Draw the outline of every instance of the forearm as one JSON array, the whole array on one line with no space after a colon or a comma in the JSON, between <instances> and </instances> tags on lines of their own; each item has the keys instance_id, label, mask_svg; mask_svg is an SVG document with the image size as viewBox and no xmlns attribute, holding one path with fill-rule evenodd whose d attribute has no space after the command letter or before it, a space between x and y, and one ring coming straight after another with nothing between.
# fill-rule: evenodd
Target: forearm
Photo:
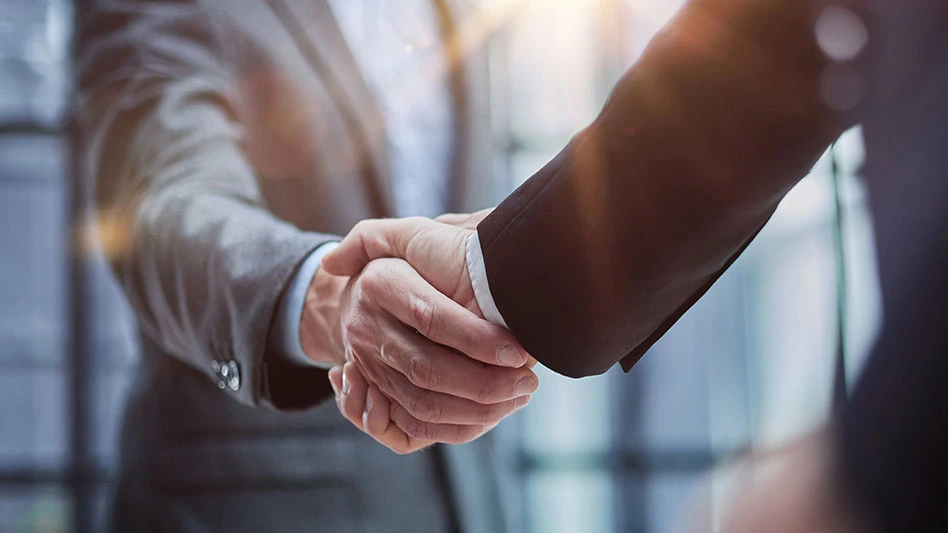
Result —
<instances>
[{"instance_id":1,"label":"forearm","mask_svg":"<svg viewBox=\"0 0 948 533\"><path fill-rule=\"evenodd\" d=\"M166 352L209 374L213 374L212 362L233 360L240 364L244 385L238 393L241 400L255 405L261 401L259 367L270 355L267 341L281 292L287 285L298 263L325 240L325 236L304 233L275 219L259 207L210 194L195 194L186 199L166 198L165 207L152 207L155 212L144 215L133 234L131 254L118 261L117 272L145 333L163 347Z\"/></svg>"},{"instance_id":2,"label":"forearm","mask_svg":"<svg viewBox=\"0 0 948 533\"><path fill-rule=\"evenodd\" d=\"M620 82L599 118L556 158L502 204L478 228L493 299L513 333L540 362L563 374L580 376L603 372L623 358L627 369L698 299L733 261L767 221L785 194L808 170L846 123L827 109L820 100L820 75L827 62L813 39L814 3L783 0L772 2L701 0L690 2L649 47L642 58Z\"/></svg>"},{"instance_id":3,"label":"forearm","mask_svg":"<svg viewBox=\"0 0 948 533\"><path fill-rule=\"evenodd\" d=\"M79 99L82 105L78 119L83 167L92 183L97 208L118 237L106 250L145 334L168 353L206 374L213 383L220 382L214 364L236 362L241 378L229 391L240 401L254 406L266 402L263 365L268 358L268 337L279 298L297 267L312 250L334 237L302 232L266 210L256 175L241 151L234 90L221 65L208 61L213 51L209 36L206 49L197 50L198 36L186 43L195 53L155 57L151 63L141 59L153 57L138 50L157 42L177 40L174 35L127 35L120 40L121 26L102 25L102 34L81 49ZM201 58L203 64L190 64L192 58ZM139 16L151 16L146 9Z\"/></svg>"},{"instance_id":4,"label":"forearm","mask_svg":"<svg viewBox=\"0 0 948 533\"><path fill-rule=\"evenodd\" d=\"M310 288L306 296L302 318L299 324L299 336L301 345L306 356L325 369L345 364L345 351L342 336L340 311L341 299L350 278L329 275L320 270L314 277Z\"/></svg>"},{"instance_id":5,"label":"forearm","mask_svg":"<svg viewBox=\"0 0 948 533\"><path fill-rule=\"evenodd\" d=\"M344 351L341 338L339 313L341 296L348 281L347 277L329 275L320 268L322 259L337 246L338 242L330 242L320 246L309 255L298 269L281 299L275 322L273 326L277 352L289 363L305 367L314 367L326 370L344 363Z\"/></svg>"}]
</instances>

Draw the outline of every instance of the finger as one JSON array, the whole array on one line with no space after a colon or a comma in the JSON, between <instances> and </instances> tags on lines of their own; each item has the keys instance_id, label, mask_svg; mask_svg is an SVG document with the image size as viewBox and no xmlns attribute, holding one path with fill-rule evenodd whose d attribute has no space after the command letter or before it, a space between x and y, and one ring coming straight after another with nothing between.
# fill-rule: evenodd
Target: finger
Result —
<instances>
[{"instance_id":1,"label":"finger","mask_svg":"<svg viewBox=\"0 0 948 533\"><path fill-rule=\"evenodd\" d=\"M381 260L378 274L364 279L362 285L379 306L401 322L417 330L420 334L434 342L454 349L476 360L489 364L510 367L522 367L527 363L529 355L519 345L509 331L480 318L435 289L426 281L406 262L397 260ZM399 284L391 283L397 279Z\"/></svg>"},{"instance_id":2,"label":"finger","mask_svg":"<svg viewBox=\"0 0 948 533\"><path fill-rule=\"evenodd\" d=\"M437 442L451 444L462 444L470 442L484 434L487 430L487 426L479 425L438 424L421 421L414 417L402 406L394 403L391 413L391 419L409 438L419 441Z\"/></svg>"},{"instance_id":3,"label":"finger","mask_svg":"<svg viewBox=\"0 0 948 533\"><path fill-rule=\"evenodd\" d=\"M365 412L363 416L363 423L366 433L394 452L402 455L414 452L434 444L433 442L419 441L411 438L391 420L392 403L376 386L369 386Z\"/></svg>"},{"instance_id":4,"label":"finger","mask_svg":"<svg viewBox=\"0 0 948 533\"><path fill-rule=\"evenodd\" d=\"M337 398L340 396L342 388L343 382L343 373L342 366L336 366L328 371L328 376L330 383Z\"/></svg>"},{"instance_id":5,"label":"finger","mask_svg":"<svg viewBox=\"0 0 948 533\"><path fill-rule=\"evenodd\" d=\"M363 429L362 416L365 409L366 396L368 391L368 385L364 378L357 368L351 363L346 363L343 368L341 392L339 405L343 416L359 429Z\"/></svg>"},{"instance_id":6,"label":"finger","mask_svg":"<svg viewBox=\"0 0 948 533\"><path fill-rule=\"evenodd\" d=\"M486 405L462 398L422 389L414 385L403 375L389 368L378 369L381 375L373 376L373 380L384 394L403 407L407 412L420 421L441 424L457 424L487 426L498 423L529 403L531 398L529 395L512 400Z\"/></svg>"},{"instance_id":7,"label":"finger","mask_svg":"<svg viewBox=\"0 0 948 533\"><path fill-rule=\"evenodd\" d=\"M394 429L400 432L392 423L390 417L390 402L386 396L374 385L369 386L365 409L363 416L363 427L368 434L380 442L391 439L391 436L387 434Z\"/></svg>"},{"instance_id":8,"label":"finger","mask_svg":"<svg viewBox=\"0 0 948 533\"><path fill-rule=\"evenodd\" d=\"M345 417L345 414L343 410L342 396L343 376L342 366L332 367L328 373L329 380L334 392L334 400L340 413Z\"/></svg>"},{"instance_id":9,"label":"finger","mask_svg":"<svg viewBox=\"0 0 948 533\"><path fill-rule=\"evenodd\" d=\"M356 225L336 248L322 258L320 267L330 274L340 276L352 276L360 272L372 260L384 257L406 258L408 244L417 233L436 224L433 220L419 217L379 220L363 220Z\"/></svg>"},{"instance_id":10,"label":"finger","mask_svg":"<svg viewBox=\"0 0 948 533\"><path fill-rule=\"evenodd\" d=\"M535 373L531 371L528 365L518 368L508 368L485 364L456 351L437 344L419 335L411 333L397 327L397 323L392 320L390 341L381 346L380 356L383 361L406 377L409 382L422 389L447 394L482 404L494 404L533 394L537 390L539 382Z\"/></svg>"}]
</instances>

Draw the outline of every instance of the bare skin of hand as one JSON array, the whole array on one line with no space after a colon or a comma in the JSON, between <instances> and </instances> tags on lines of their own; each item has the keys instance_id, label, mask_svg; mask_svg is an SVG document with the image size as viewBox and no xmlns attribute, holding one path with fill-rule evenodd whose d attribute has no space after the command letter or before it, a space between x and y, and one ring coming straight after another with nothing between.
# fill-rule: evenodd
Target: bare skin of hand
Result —
<instances>
[{"instance_id":1,"label":"bare skin of hand","mask_svg":"<svg viewBox=\"0 0 948 533\"><path fill-rule=\"evenodd\" d=\"M341 411L352 423L398 454L410 453L436 442L463 443L473 440L528 403L539 382L529 366L530 358L505 329L494 326L433 288L403 260L389 259L374 262L353 277L332 276L322 268L312 282L300 329L304 350L312 358L339 365L346 364L346 373L339 369L329 374Z\"/></svg>"},{"instance_id":2,"label":"bare skin of hand","mask_svg":"<svg viewBox=\"0 0 948 533\"><path fill-rule=\"evenodd\" d=\"M350 276L360 272L372 260L391 257L404 259L435 288L470 311L480 314L468 272L465 258L467 242L474 233L474 222L486 212L466 217L462 215L448 215L436 221L419 217L384 220L368 220L358 223L337 248L323 259L323 268L332 274ZM459 225L448 224L443 221L450 221Z\"/></svg>"}]
</instances>

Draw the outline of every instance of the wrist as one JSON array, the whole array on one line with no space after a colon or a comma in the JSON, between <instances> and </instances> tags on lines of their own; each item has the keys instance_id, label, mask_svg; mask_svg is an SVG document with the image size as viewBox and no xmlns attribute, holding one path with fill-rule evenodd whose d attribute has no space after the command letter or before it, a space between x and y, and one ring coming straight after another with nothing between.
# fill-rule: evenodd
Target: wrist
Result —
<instances>
[{"instance_id":1,"label":"wrist","mask_svg":"<svg viewBox=\"0 0 948 533\"><path fill-rule=\"evenodd\" d=\"M450 298L481 318L484 316L481 308L477 300L469 269L467 258L467 243L476 231L464 228L455 236L454 245L450 248L449 257L453 258L461 257L460 265L461 271L450 276L456 276L455 281L444 291Z\"/></svg>"},{"instance_id":2,"label":"wrist","mask_svg":"<svg viewBox=\"0 0 948 533\"><path fill-rule=\"evenodd\" d=\"M340 328L340 315L342 296L349 281L349 277L333 276L320 269L314 276L307 292L299 328L300 341L307 357L322 364L341 365L345 363L345 353Z\"/></svg>"},{"instance_id":3,"label":"wrist","mask_svg":"<svg viewBox=\"0 0 948 533\"><path fill-rule=\"evenodd\" d=\"M458 290L458 297L456 301L461 302L466 308L480 317L484 319L484 314L479 304L473 283L469 263L468 265L466 250L462 251L464 257L463 266L464 273L460 278Z\"/></svg>"}]
</instances>

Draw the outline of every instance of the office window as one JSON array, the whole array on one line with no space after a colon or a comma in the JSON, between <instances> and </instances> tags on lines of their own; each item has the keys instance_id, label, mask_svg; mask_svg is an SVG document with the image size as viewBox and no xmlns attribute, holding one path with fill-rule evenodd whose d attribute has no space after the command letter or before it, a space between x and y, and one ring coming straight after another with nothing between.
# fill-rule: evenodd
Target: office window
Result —
<instances>
[{"instance_id":1,"label":"office window","mask_svg":"<svg viewBox=\"0 0 948 533\"><path fill-rule=\"evenodd\" d=\"M0 531L66 531L69 523L70 499L68 482L70 417L67 407L69 384L67 357L66 183L68 146L59 131L68 90L67 42L70 17L66 3L52 1L5 1L0 2L0 136L0 280L0 477Z\"/></svg>"},{"instance_id":2,"label":"office window","mask_svg":"<svg viewBox=\"0 0 948 533\"><path fill-rule=\"evenodd\" d=\"M71 239L88 232L86 224L71 222L73 172L66 128L71 89L70 44L73 26L73 4L65 0L1 0L0 5L0 167L0 327L0 532L101 531L114 463L117 423L128 383L134 346L126 306L96 251L94 240ZM83 465L81 475L74 467Z\"/></svg>"}]
</instances>

